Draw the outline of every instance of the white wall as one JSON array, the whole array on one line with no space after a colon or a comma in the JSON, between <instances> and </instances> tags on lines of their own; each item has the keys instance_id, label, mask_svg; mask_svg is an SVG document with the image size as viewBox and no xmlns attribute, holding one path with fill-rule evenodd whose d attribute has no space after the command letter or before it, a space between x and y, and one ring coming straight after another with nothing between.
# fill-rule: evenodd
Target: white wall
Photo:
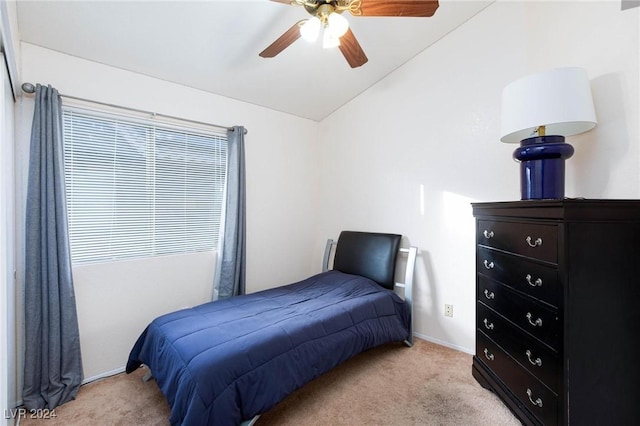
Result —
<instances>
[{"instance_id":1,"label":"white wall","mask_svg":"<svg viewBox=\"0 0 640 426\"><path fill-rule=\"evenodd\" d=\"M15 363L16 359L13 342L15 338L15 289L14 280L15 258L14 219L15 206L14 202L13 125L13 98L8 75L5 65L4 54L0 53L0 254L0 309L0 357L3 361L0 365L0 425L8 424L7 414L15 401Z\"/></svg>"},{"instance_id":2,"label":"white wall","mask_svg":"<svg viewBox=\"0 0 640 426\"><path fill-rule=\"evenodd\" d=\"M23 43L21 47L23 81L52 85L63 94L200 121L226 125L243 125L249 130L246 139L247 186L247 288L249 292L296 280L309 275L315 265L312 259L316 225L319 215L317 207L318 180L316 123L311 121L122 70L83 60L29 44ZM178 257L165 257L149 261L156 264L144 274L136 261L119 262L107 271L103 265L74 268L74 276L85 377L89 378L122 368L135 339L147 324L158 314L206 301L210 298L214 263L213 252L187 259ZM33 97L22 96L17 119L18 193L19 217L23 219L27 173L29 135L33 110ZM21 236L19 251L24 250Z\"/></svg>"},{"instance_id":3,"label":"white wall","mask_svg":"<svg viewBox=\"0 0 640 426\"><path fill-rule=\"evenodd\" d=\"M192 254L156 257L115 262L80 265L73 268L74 287L76 295L79 327L85 380L90 381L106 373L120 372L126 361L129 351L145 326L155 317L176 310L197 305L211 299L216 255L215 251Z\"/></svg>"},{"instance_id":4,"label":"white wall","mask_svg":"<svg viewBox=\"0 0 640 426\"><path fill-rule=\"evenodd\" d=\"M620 2L506 2L498 1L322 122L320 131L323 184L321 195L324 217L318 235L333 235L345 228L401 233L422 251L417 270L416 330L421 336L470 352L475 352L474 223L470 202L519 200L519 165L510 158L516 145L499 143L501 88L520 76L555 67L577 66L586 68L590 77L599 125L594 131L568 139L577 152L567 163L566 195L570 197L611 198L640 198L639 87L639 64L638 8L621 12ZM454 318L444 317L444 304L454 304Z\"/></svg>"},{"instance_id":5,"label":"white wall","mask_svg":"<svg viewBox=\"0 0 640 426\"><path fill-rule=\"evenodd\" d=\"M19 55L16 48L19 37L17 30L17 15L15 3L1 2L0 8L0 77L0 248L0 360L0 425L13 425L16 420L9 409L15 407L18 397L17 363L18 353L15 343L17 334L15 309L16 303L16 291L14 273L16 266L15 225L16 204L14 195L15 191L14 134L14 99L12 89L18 79L17 66Z\"/></svg>"}]
</instances>

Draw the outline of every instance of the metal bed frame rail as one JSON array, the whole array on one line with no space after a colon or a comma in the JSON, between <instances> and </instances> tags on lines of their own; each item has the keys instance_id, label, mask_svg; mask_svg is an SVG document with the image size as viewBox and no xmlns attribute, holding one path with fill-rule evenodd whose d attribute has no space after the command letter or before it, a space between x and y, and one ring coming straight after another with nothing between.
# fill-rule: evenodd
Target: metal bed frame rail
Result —
<instances>
[{"instance_id":1,"label":"metal bed frame rail","mask_svg":"<svg viewBox=\"0 0 640 426\"><path fill-rule=\"evenodd\" d=\"M400 248L399 253L407 253L407 260L404 277L404 283L394 282L395 287L404 289L404 298L405 302L409 307L411 314L411 319L408 339L403 342L409 347L413 346L413 324L414 320L413 305L413 284L415 265L418 249L415 245L408 248ZM332 239L328 239L325 248L322 264L322 272L328 271L332 253L334 248L338 243ZM254 418L242 422L240 426L252 426L256 423L260 416L258 413Z\"/></svg>"},{"instance_id":2,"label":"metal bed frame rail","mask_svg":"<svg viewBox=\"0 0 640 426\"><path fill-rule=\"evenodd\" d=\"M415 246L411 246L408 248L400 248L398 253L407 253L407 258L403 283L398 282L394 282L395 288L400 288L404 290L404 299L410 310L411 314L411 319L408 339L403 342L410 347L413 345L413 325L414 321L413 298L413 285L415 266L418 248ZM326 272L330 269L329 266L334 247L338 244L334 239L328 239L325 248L322 264L322 272Z\"/></svg>"}]
</instances>

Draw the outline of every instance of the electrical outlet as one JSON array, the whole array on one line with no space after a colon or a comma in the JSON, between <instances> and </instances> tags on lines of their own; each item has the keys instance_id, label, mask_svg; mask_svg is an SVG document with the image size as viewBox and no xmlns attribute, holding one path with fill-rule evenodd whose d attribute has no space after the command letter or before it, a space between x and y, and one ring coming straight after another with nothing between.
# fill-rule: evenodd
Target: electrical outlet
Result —
<instances>
[{"instance_id":1,"label":"electrical outlet","mask_svg":"<svg viewBox=\"0 0 640 426\"><path fill-rule=\"evenodd\" d=\"M449 304L445 304L445 310L444 312L445 316L449 317L453 317L453 305Z\"/></svg>"}]
</instances>

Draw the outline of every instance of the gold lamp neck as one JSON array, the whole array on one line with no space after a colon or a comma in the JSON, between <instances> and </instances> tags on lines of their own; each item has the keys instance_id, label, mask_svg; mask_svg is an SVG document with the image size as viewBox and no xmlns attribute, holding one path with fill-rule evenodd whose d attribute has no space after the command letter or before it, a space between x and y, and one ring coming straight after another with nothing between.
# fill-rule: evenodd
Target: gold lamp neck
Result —
<instances>
[{"instance_id":1,"label":"gold lamp neck","mask_svg":"<svg viewBox=\"0 0 640 426\"><path fill-rule=\"evenodd\" d=\"M324 3L319 6L316 10L316 16L324 23L326 23L326 21L329 15L335 11L336 9L332 4L328 3Z\"/></svg>"}]
</instances>

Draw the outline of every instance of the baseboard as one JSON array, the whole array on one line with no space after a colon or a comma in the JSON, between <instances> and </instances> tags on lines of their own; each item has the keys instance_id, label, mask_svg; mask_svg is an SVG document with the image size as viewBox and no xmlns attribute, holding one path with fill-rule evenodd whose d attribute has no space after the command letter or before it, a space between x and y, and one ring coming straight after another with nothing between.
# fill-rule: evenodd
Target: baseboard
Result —
<instances>
[{"instance_id":1,"label":"baseboard","mask_svg":"<svg viewBox=\"0 0 640 426\"><path fill-rule=\"evenodd\" d=\"M117 369L116 369L106 372L87 378L83 379L82 385L84 385L95 381L113 376L117 374L123 373L125 371L125 367L121 367Z\"/></svg>"},{"instance_id":2,"label":"baseboard","mask_svg":"<svg viewBox=\"0 0 640 426\"><path fill-rule=\"evenodd\" d=\"M445 341L429 336L414 332L413 335L421 339L443 346L462 352L472 355L475 355L475 350L452 344L449 342Z\"/></svg>"},{"instance_id":3,"label":"baseboard","mask_svg":"<svg viewBox=\"0 0 640 426\"><path fill-rule=\"evenodd\" d=\"M418 338L443 346L456 350L469 354L474 355L475 351L461 346L455 345L445 341L429 336L414 332L413 335ZM90 377L83 380L82 385L84 385L95 381L113 376L124 372L126 367L121 367L116 369L98 374Z\"/></svg>"}]
</instances>

